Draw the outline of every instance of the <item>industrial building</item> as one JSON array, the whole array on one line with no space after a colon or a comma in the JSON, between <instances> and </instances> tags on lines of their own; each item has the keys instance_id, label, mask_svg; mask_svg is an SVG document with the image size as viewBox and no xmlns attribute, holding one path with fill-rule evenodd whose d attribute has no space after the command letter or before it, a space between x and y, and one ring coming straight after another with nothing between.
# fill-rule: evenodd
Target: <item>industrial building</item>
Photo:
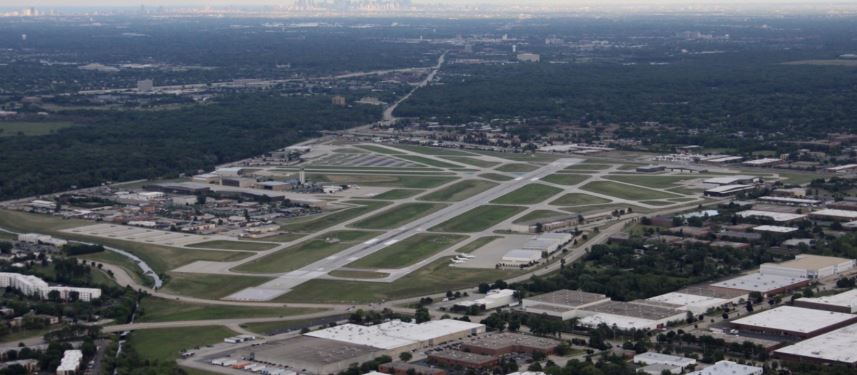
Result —
<instances>
[{"instance_id":1,"label":"industrial building","mask_svg":"<svg viewBox=\"0 0 857 375\"><path fill-rule=\"evenodd\" d=\"M846 210L836 209L824 209L816 211L810 213L811 218L821 220L827 220L845 222L857 220L857 211Z\"/></svg>"},{"instance_id":2,"label":"industrial building","mask_svg":"<svg viewBox=\"0 0 857 375\"><path fill-rule=\"evenodd\" d=\"M697 364L697 361L694 359L678 356L669 355L655 352L645 352L634 356L633 362L637 364L652 365L658 364L662 365L666 365L679 368L684 369Z\"/></svg>"},{"instance_id":3,"label":"industrial building","mask_svg":"<svg viewBox=\"0 0 857 375\"><path fill-rule=\"evenodd\" d=\"M856 289L834 295L812 298L800 298L794 301L795 306L807 308L853 314L857 312L857 289Z\"/></svg>"},{"instance_id":4,"label":"industrial building","mask_svg":"<svg viewBox=\"0 0 857 375\"><path fill-rule=\"evenodd\" d=\"M741 163L748 166L757 167L767 167L776 165L780 164L784 162L784 160L777 158L760 158L762 159L748 160Z\"/></svg>"},{"instance_id":5,"label":"industrial building","mask_svg":"<svg viewBox=\"0 0 857 375\"><path fill-rule=\"evenodd\" d=\"M511 289L497 289L493 290L489 290L485 296L476 300L464 301L456 303L454 307L467 308L471 306L478 306L483 310L490 310L511 305L515 302L515 290Z\"/></svg>"},{"instance_id":6,"label":"industrial building","mask_svg":"<svg viewBox=\"0 0 857 375\"><path fill-rule=\"evenodd\" d=\"M857 323L857 315L856 315L790 306L782 306L730 322L733 326L740 330L753 332L776 336L785 336L804 339L813 337L850 325Z\"/></svg>"},{"instance_id":7,"label":"industrial building","mask_svg":"<svg viewBox=\"0 0 857 375\"><path fill-rule=\"evenodd\" d=\"M447 375L447 372L443 369L397 361L395 361L379 365L379 372L392 375Z\"/></svg>"},{"instance_id":8,"label":"industrial building","mask_svg":"<svg viewBox=\"0 0 857 375\"><path fill-rule=\"evenodd\" d=\"M781 226L766 225L757 226L752 228L753 232L757 232L775 234L779 235L792 233L798 231L798 228Z\"/></svg>"},{"instance_id":9,"label":"industrial building","mask_svg":"<svg viewBox=\"0 0 857 375\"><path fill-rule=\"evenodd\" d=\"M650 304L642 301L632 302L611 301L587 307L582 312L583 317L579 320L579 324L593 328L602 324L624 330L654 330L662 328L671 322L681 321L686 318L686 312L674 308L678 306L670 306L662 304Z\"/></svg>"},{"instance_id":10,"label":"industrial building","mask_svg":"<svg viewBox=\"0 0 857 375\"><path fill-rule=\"evenodd\" d=\"M300 336L292 339L275 342L264 343L254 349L254 358L256 362L302 370L314 374L329 374L336 373L346 370L351 364L366 362L384 354L383 350L372 347L331 340L317 338L306 336Z\"/></svg>"},{"instance_id":11,"label":"industrial building","mask_svg":"<svg viewBox=\"0 0 857 375\"><path fill-rule=\"evenodd\" d=\"M803 220L808 215L777 212L754 210L744 210L735 214L742 218L751 218L756 219L769 220L780 223L788 223Z\"/></svg>"},{"instance_id":12,"label":"industrial building","mask_svg":"<svg viewBox=\"0 0 857 375\"><path fill-rule=\"evenodd\" d=\"M498 264L500 267L515 268L523 266L527 266L535 264L539 262L543 259L543 252L538 250L517 249L513 249L504 254Z\"/></svg>"},{"instance_id":13,"label":"industrial building","mask_svg":"<svg viewBox=\"0 0 857 375\"><path fill-rule=\"evenodd\" d=\"M734 184L732 185L724 185L711 188L705 190L704 193L705 196L716 197L723 197L732 196L742 192L750 191L756 189L755 185Z\"/></svg>"},{"instance_id":14,"label":"industrial building","mask_svg":"<svg viewBox=\"0 0 857 375\"><path fill-rule=\"evenodd\" d=\"M792 206L809 207L816 206L822 203L821 201L813 199L799 198L790 197L770 196L763 196L756 199L764 203L778 204L783 205Z\"/></svg>"},{"instance_id":15,"label":"industrial building","mask_svg":"<svg viewBox=\"0 0 857 375\"><path fill-rule=\"evenodd\" d=\"M712 287L741 291L748 293L753 292L758 292L764 295L772 295L779 294L804 287L810 284L811 280L795 276L788 276L775 274L761 273L754 273L711 284Z\"/></svg>"},{"instance_id":16,"label":"industrial building","mask_svg":"<svg viewBox=\"0 0 857 375\"><path fill-rule=\"evenodd\" d=\"M17 241L34 244L42 244L51 245L56 247L60 247L65 246L68 242L65 240L46 235L39 234L35 233L23 233L17 235Z\"/></svg>"},{"instance_id":17,"label":"industrial building","mask_svg":"<svg viewBox=\"0 0 857 375\"><path fill-rule=\"evenodd\" d=\"M700 370L688 373L687 375L762 375L765 370L761 367L743 365L733 362L723 360L725 361L718 361L713 365Z\"/></svg>"},{"instance_id":18,"label":"industrial building","mask_svg":"<svg viewBox=\"0 0 857 375\"><path fill-rule=\"evenodd\" d=\"M65 350L59 366L57 367L56 372L57 375L73 375L77 374L81 367L81 362L83 358L82 350Z\"/></svg>"},{"instance_id":19,"label":"industrial building","mask_svg":"<svg viewBox=\"0 0 857 375\"><path fill-rule=\"evenodd\" d=\"M831 363L844 364L853 367L857 367L857 324L854 324L820 335L774 351L774 357L782 359L791 360L800 362Z\"/></svg>"},{"instance_id":20,"label":"industrial building","mask_svg":"<svg viewBox=\"0 0 857 375\"><path fill-rule=\"evenodd\" d=\"M447 366L459 366L472 369L480 369L494 366L498 362L498 358L491 356L459 351L446 350L448 351L433 352L428 355L428 361L431 363Z\"/></svg>"},{"instance_id":21,"label":"industrial building","mask_svg":"<svg viewBox=\"0 0 857 375\"><path fill-rule=\"evenodd\" d=\"M484 335L463 343L462 348L466 351L478 354L494 356L498 356L510 353L540 353L548 355L553 353L556 348L560 345L559 341L553 339L520 334L516 333L496 333Z\"/></svg>"},{"instance_id":22,"label":"industrial building","mask_svg":"<svg viewBox=\"0 0 857 375\"><path fill-rule=\"evenodd\" d=\"M733 176L726 176L709 178L703 181L703 183L717 185L721 186L726 185L731 185L750 184L758 180L758 177L745 175L735 175Z\"/></svg>"},{"instance_id":23,"label":"industrial building","mask_svg":"<svg viewBox=\"0 0 857 375\"><path fill-rule=\"evenodd\" d=\"M449 319L445 319L416 324L396 320L372 326L364 326L352 324L347 324L307 333L306 336L342 342L386 350L390 353L395 354L436 345L485 332L485 325Z\"/></svg>"},{"instance_id":24,"label":"industrial building","mask_svg":"<svg viewBox=\"0 0 857 375\"><path fill-rule=\"evenodd\" d=\"M676 292L669 293L649 298L648 301L677 305L679 310L688 311L698 315L730 303L731 301L727 299Z\"/></svg>"},{"instance_id":25,"label":"industrial building","mask_svg":"<svg viewBox=\"0 0 857 375\"><path fill-rule=\"evenodd\" d=\"M834 257L805 254L801 254L796 256L794 260L781 263L766 263L761 265L760 272L767 275L778 275L798 278L815 279L824 278L836 275L854 268L856 260Z\"/></svg>"},{"instance_id":26,"label":"industrial building","mask_svg":"<svg viewBox=\"0 0 857 375\"><path fill-rule=\"evenodd\" d=\"M567 320L578 316L580 309L611 301L608 297L602 294L589 293L577 290L559 290L552 292L527 298L522 300L522 306L526 312L539 315L543 314Z\"/></svg>"}]
</instances>

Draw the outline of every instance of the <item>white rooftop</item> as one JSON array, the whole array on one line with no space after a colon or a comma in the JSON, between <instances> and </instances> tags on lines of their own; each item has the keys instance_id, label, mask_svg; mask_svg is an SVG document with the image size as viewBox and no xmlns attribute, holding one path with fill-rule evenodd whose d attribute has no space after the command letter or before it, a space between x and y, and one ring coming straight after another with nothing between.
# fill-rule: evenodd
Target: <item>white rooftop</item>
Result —
<instances>
[{"instance_id":1,"label":"white rooftop","mask_svg":"<svg viewBox=\"0 0 857 375\"><path fill-rule=\"evenodd\" d=\"M372 326L368 327L354 324L346 324L307 333L306 336L326 339L360 345L368 346L388 350L394 349L415 344L415 341L401 338L390 337L382 333L377 326ZM398 322L402 324L411 324L409 323Z\"/></svg>"},{"instance_id":2,"label":"white rooftop","mask_svg":"<svg viewBox=\"0 0 857 375\"><path fill-rule=\"evenodd\" d=\"M714 177L704 180L703 182L708 184L727 185L732 185L742 181L755 179L755 176L743 175L735 175L733 176Z\"/></svg>"},{"instance_id":3,"label":"white rooftop","mask_svg":"<svg viewBox=\"0 0 857 375\"><path fill-rule=\"evenodd\" d=\"M775 353L780 353L851 364L857 363L857 333L857 324L855 324L829 332L825 334L799 342L793 345L776 350Z\"/></svg>"},{"instance_id":4,"label":"white rooftop","mask_svg":"<svg viewBox=\"0 0 857 375\"><path fill-rule=\"evenodd\" d=\"M729 300L719 298L695 295L677 292L673 292L648 298L649 301L659 302L682 306L684 309L695 310L697 309L706 310L707 308L721 306L729 302Z\"/></svg>"},{"instance_id":5,"label":"white rooftop","mask_svg":"<svg viewBox=\"0 0 857 375\"><path fill-rule=\"evenodd\" d=\"M542 259L542 251L537 250L515 249L507 252L502 258L504 260L527 261L536 261Z\"/></svg>"},{"instance_id":6,"label":"white rooftop","mask_svg":"<svg viewBox=\"0 0 857 375\"><path fill-rule=\"evenodd\" d=\"M648 319L610 314L606 313L596 313L596 314L584 317L579 319L579 323L584 326L591 327L596 327L602 324L604 324L609 327L615 327L622 330L641 329L649 329L656 324L656 322Z\"/></svg>"},{"instance_id":7,"label":"white rooftop","mask_svg":"<svg viewBox=\"0 0 857 375\"><path fill-rule=\"evenodd\" d=\"M763 165L777 162L781 162L783 160L776 158L764 158L760 159L750 160L743 162L743 164L748 165Z\"/></svg>"},{"instance_id":8,"label":"white rooftop","mask_svg":"<svg viewBox=\"0 0 857 375\"><path fill-rule=\"evenodd\" d=\"M857 288L852 290L834 295L814 298L800 298L797 300L811 303L835 306L847 307L851 309L851 311L857 311Z\"/></svg>"},{"instance_id":9,"label":"white rooftop","mask_svg":"<svg viewBox=\"0 0 857 375\"><path fill-rule=\"evenodd\" d=\"M785 222L789 221L796 220L806 217L806 215L800 214L796 214L777 212L754 210L746 210L737 213L737 215L743 218L750 217L761 217L768 218L774 221L781 222Z\"/></svg>"},{"instance_id":10,"label":"white rooftop","mask_svg":"<svg viewBox=\"0 0 857 375\"><path fill-rule=\"evenodd\" d=\"M789 233L794 232L798 230L798 228L790 227L779 226L767 225L762 225L753 228L754 231L764 232L781 233Z\"/></svg>"},{"instance_id":11,"label":"white rooftop","mask_svg":"<svg viewBox=\"0 0 857 375\"><path fill-rule=\"evenodd\" d=\"M754 375L763 373L763 368L738 364L730 361L719 361L713 365L698 371L689 373L686 375Z\"/></svg>"},{"instance_id":12,"label":"white rooftop","mask_svg":"<svg viewBox=\"0 0 857 375\"><path fill-rule=\"evenodd\" d=\"M697 363L695 359L649 351L644 353L638 354L634 356L634 363L655 364L662 364L675 366L684 368Z\"/></svg>"},{"instance_id":13,"label":"white rooftop","mask_svg":"<svg viewBox=\"0 0 857 375\"><path fill-rule=\"evenodd\" d=\"M421 324L409 323L396 320L368 327L354 324L345 324L308 333L305 335L314 337L390 350L415 344L456 333L468 331L484 327L480 324L448 319L425 322Z\"/></svg>"},{"instance_id":14,"label":"white rooftop","mask_svg":"<svg viewBox=\"0 0 857 375\"><path fill-rule=\"evenodd\" d=\"M819 215L846 218L850 220L857 220L857 211L844 210L836 209L824 209L812 212L813 215Z\"/></svg>"},{"instance_id":15,"label":"white rooftop","mask_svg":"<svg viewBox=\"0 0 857 375\"><path fill-rule=\"evenodd\" d=\"M737 190L750 189L755 185L739 184L726 184L728 185L723 185L711 188L705 190L706 192L723 193L729 192Z\"/></svg>"},{"instance_id":16,"label":"white rooftop","mask_svg":"<svg viewBox=\"0 0 857 375\"><path fill-rule=\"evenodd\" d=\"M802 333L810 333L853 319L857 316L849 314L789 306L782 306L774 309L768 310L733 321L733 323L758 327Z\"/></svg>"},{"instance_id":17,"label":"white rooftop","mask_svg":"<svg viewBox=\"0 0 857 375\"><path fill-rule=\"evenodd\" d=\"M754 273L731 279L712 284L711 285L717 287L750 291L754 291L764 293L806 281L802 278L770 274Z\"/></svg>"}]
</instances>

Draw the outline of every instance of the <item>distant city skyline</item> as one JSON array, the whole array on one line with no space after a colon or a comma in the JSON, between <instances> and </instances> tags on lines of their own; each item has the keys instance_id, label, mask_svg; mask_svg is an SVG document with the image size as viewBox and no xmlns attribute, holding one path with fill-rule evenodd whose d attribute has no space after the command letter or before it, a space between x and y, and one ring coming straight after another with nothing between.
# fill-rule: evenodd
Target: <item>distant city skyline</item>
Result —
<instances>
[{"instance_id":1,"label":"distant city skyline","mask_svg":"<svg viewBox=\"0 0 857 375\"><path fill-rule=\"evenodd\" d=\"M449 5L490 5L513 6L555 6L562 7L595 5L599 6L612 5L622 5L627 6L636 5L643 6L647 5L700 6L733 5L791 5L802 4L809 5L832 4L850 4L853 0L833 0L819 1L797 0L717 0L711 1L689 0L638 0L634 1L614 0L530 0L526 1L516 0L412 0L413 4L424 5L438 4ZM99 6L103 7L156 6L224 6L292 5L295 0L251 0L247 1L225 0L182 0L178 1L158 0L32 0L28 1L14 0L0 0L0 7L28 7L32 6L69 7L88 7Z\"/></svg>"}]
</instances>

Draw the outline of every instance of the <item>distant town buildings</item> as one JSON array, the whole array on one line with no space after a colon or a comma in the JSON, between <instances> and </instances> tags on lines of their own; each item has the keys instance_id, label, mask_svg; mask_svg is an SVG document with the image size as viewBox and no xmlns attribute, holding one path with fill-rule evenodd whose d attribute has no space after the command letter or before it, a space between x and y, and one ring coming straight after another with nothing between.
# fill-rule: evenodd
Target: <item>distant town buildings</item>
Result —
<instances>
[{"instance_id":1,"label":"distant town buildings","mask_svg":"<svg viewBox=\"0 0 857 375\"><path fill-rule=\"evenodd\" d=\"M71 300L76 293L78 300L85 301L91 301L100 298L101 294L101 289L95 288L83 288L60 286L50 286L47 282L36 276L2 272L0 275L0 287L8 288L10 287L28 296L36 296L43 299L49 298L50 293L55 291L59 293L60 300Z\"/></svg>"},{"instance_id":2,"label":"distant town buildings","mask_svg":"<svg viewBox=\"0 0 857 375\"><path fill-rule=\"evenodd\" d=\"M519 53L517 56L517 60L521 62L537 63L540 62L540 56L539 54L529 53Z\"/></svg>"}]
</instances>

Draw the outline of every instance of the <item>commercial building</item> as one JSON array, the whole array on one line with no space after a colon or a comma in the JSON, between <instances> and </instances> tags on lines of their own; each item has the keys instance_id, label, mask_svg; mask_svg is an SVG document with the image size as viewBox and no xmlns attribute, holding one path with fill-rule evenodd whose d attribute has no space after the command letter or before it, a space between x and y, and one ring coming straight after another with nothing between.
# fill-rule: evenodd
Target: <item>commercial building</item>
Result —
<instances>
[{"instance_id":1,"label":"commercial building","mask_svg":"<svg viewBox=\"0 0 857 375\"><path fill-rule=\"evenodd\" d=\"M428 355L428 361L431 363L447 366L459 366L472 369L480 369L494 366L498 362L498 358L491 356L484 355L459 351L455 351L447 350L448 351L433 352Z\"/></svg>"},{"instance_id":2,"label":"commercial building","mask_svg":"<svg viewBox=\"0 0 857 375\"><path fill-rule=\"evenodd\" d=\"M762 375L764 371L764 368L759 367L744 365L729 361L718 361L713 365L700 370L688 373L687 375Z\"/></svg>"},{"instance_id":3,"label":"commercial building","mask_svg":"<svg viewBox=\"0 0 857 375\"><path fill-rule=\"evenodd\" d=\"M736 175L732 176L715 177L704 180L703 183L723 186L724 185L737 185L750 184L756 181L759 178L755 176L741 175Z\"/></svg>"},{"instance_id":4,"label":"commercial building","mask_svg":"<svg viewBox=\"0 0 857 375\"><path fill-rule=\"evenodd\" d=\"M559 290L552 292L527 298L522 300L522 306L526 312L540 315L544 314L566 320L577 317L580 309L599 304L605 303L611 301L608 297L602 294L589 293L577 290Z\"/></svg>"},{"instance_id":5,"label":"commercial building","mask_svg":"<svg viewBox=\"0 0 857 375\"><path fill-rule=\"evenodd\" d=\"M602 324L624 330L652 330L661 329L671 322L681 321L686 318L686 312L675 308L679 306L657 303L647 303L643 301L629 302L612 301L587 307L582 312L583 317L579 320L579 324L593 328Z\"/></svg>"},{"instance_id":6,"label":"commercial building","mask_svg":"<svg viewBox=\"0 0 857 375\"><path fill-rule=\"evenodd\" d=\"M447 372L443 369L397 361L395 361L379 365L379 371L386 374L395 375L447 375Z\"/></svg>"},{"instance_id":7,"label":"commercial building","mask_svg":"<svg viewBox=\"0 0 857 375\"><path fill-rule=\"evenodd\" d=\"M568 233L544 233L533 237L522 246L522 249L529 250L536 250L551 253L558 251L564 245L571 241L574 237Z\"/></svg>"},{"instance_id":8,"label":"commercial building","mask_svg":"<svg viewBox=\"0 0 857 375\"><path fill-rule=\"evenodd\" d=\"M101 289L95 288L81 288L61 286L51 286L46 282L36 276L2 272L0 275L0 287L6 288L10 287L17 290L23 294L30 296L37 296L43 299L47 299L53 291L58 291L60 300L70 300L75 294L80 301L91 301L100 298L101 294Z\"/></svg>"},{"instance_id":9,"label":"commercial building","mask_svg":"<svg viewBox=\"0 0 857 375\"><path fill-rule=\"evenodd\" d=\"M257 362L291 368L299 371L303 370L313 374L334 374L348 369L351 364L367 362L385 353L381 350L372 347L331 340L317 338L306 336L300 336L292 339L275 342L268 342L256 347L254 353L254 358Z\"/></svg>"},{"instance_id":10,"label":"commercial building","mask_svg":"<svg viewBox=\"0 0 857 375\"><path fill-rule=\"evenodd\" d=\"M678 356L669 355L655 352L645 352L634 356L633 362L637 364L652 365L658 364L679 367L681 370L697 364L697 361L694 359Z\"/></svg>"},{"instance_id":11,"label":"commercial building","mask_svg":"<svg viewBox=\"0 0 857 375\"><path fill-rule=\"evenodd\" d=\"M529 62L536 63L540 62L540 56L539 54L529 53L521 53L517 55L517 56L518 61L525 62Z\"/></svg>"},{"instance_id":12,"label":"commercial building","mask_svg":"<svg viewBox=\"0 0 857 375\"><path fill-rule=\"evenodd\" d=\"M772 196L765 196L757 198L760 201L764 203L778 204L782 205L807 207L816 206L822 203L821 201L813 199L799 198L790 197Z\"/></svg>"},{"instance_id":13,"label":"commercial building","mask_svg":"<svg viewBox=\"0 0 857 375\"><path fill-rule=\"evenodd\" d=\"M516 267L533 265L539 262L543 259L543 251L538 250L514 249L509 251L505 254L503 256L498 264L501 267Z\"/></svg>"},{"instance_id":14,"label":"commercial building","mask_svg":"<svg viewBox=\"0 0 857 375\"><path fill-rule=\"evenodd\" d=\"M465 308L472 306L478 306L484 310L490 310L511 305L515 302L515 290L511 289L496 289L494 290L489 290L484 297L474 300L456 303L455 306Z\"/></svg>"},{"instance_id":15,"label":"commercial building","mask_svg":"<svg viewBox=\"0 0 857 375\"><path fill-rule=\"evenodd\" d=\"M745 161L742 164L749 166L756 167L765 167L772 166L780 164L784 162L782 159L776 158L762 158L758 159Z\"/></svg>"},{"instance_id":16,"label":"commercial building","mask_svg":"<svg viewBox=\"0 0 857 375\"><path fill-rule=\"evenodd\" d=\"M740 217L747 218L769 220L780 223L788 223L801 220L807 217L808 215L777 212L754 210L746 210L735 213Z\"/></svg>"},{"instance_id":17,"label":"commercial building","mask_svg":"<svg viewBox=\"0 0 857 375\"><path fill-rule=\"evenodd\" d=\"M753 292L758 292L764 295L772 295L779 294L804 287L810 284L810 280L802 277L762 273L754 273L711 284L712 287L724 289L740 291L748 293Z\"/></svg>"},{"instance_id":18,"label":"commercial building","mask_svg":"<svg viewBox=\"0 0 857 375\"><path fill-rule=\"evenodd\" d=\"M65 246L68 242L65 240L46 235L39 234L35 233L27 233L25 234L18 234L17 239L20 242L35 244L42 244L51 245L56 247L60 247Z\"/></svg>"},{"instance_id":19,"label":"commercial building","mask_svg":"<svg viewBox=\"0 0 857 375\"><path fill-rule=\"evenodd\" d=\"M830 311L855 314L853 313L857 313L857 289L853 289L839 294L814 298L800 298L794 301L794 306Z\"/></svg>"},{"instance_id":20,"label":"commercial building","mask_svg":"<svg viewBox=\"0 0 857 375\"><path fill-rule=\"evenodd\" d=\"M553 353L556 348L560 345L559 341L548 338L527 335L515 333L496 333L484 335L463 343L462 348L466 351L478 354L494 356L498 356L510 353L540 353L548 355Z\"/></svg>"},{"instance_id":21,"label":"commercial building","mask_svg":"<svg viewBox=\"0 0 857 375\"><path fill-rule=\"evenodd\" d=\"M839 221L845 222L857 220L857 211L846 210L832 209L821 209L823 210L814 211L810 213L811 218L820 220L824 220Z\"/></svg>"},{"instance_id":22,"label":"commercial building","mask_svg":"<svg viewBox=\"0 0 857 375\"><path fill-rule=\"evenodd\" d=\"M732 185L724 185L704 190L704 196L721 197L732 196L742 192L754 190L756 188L755 185L736 184Z\"/></svg>"},{"instance_id":23,"label":"commercial building","mask_svg":"<svg viewBox=\"0 0 857 375\"><path fill-rule=\"evenodd\" d=\"M855 260L835 257L801 254L796 256L795 260L779 263L766 263L761 265L760 272L764 274L785 276L798 278L813 279L824 278L836 275L849 270L855 267Z\"/></svg>"},{"instance_id":24,"label":"commercial building","mask_svg":"<svg viewBox=\"0 0 857 375\"><path fill-rule=\"evenodd\" d=\"M857 315L856 315L790 306L782 306L730 322L733 326L740 330L778 336L785 336L804 339L817 336L852 324L857 323Z\"/></svg>"},{"instance_id":25,"label":"commercial building","mask_svg":"<svg viewBox=\"0 0 857 375\"><path fill-rule=\"evenodd\" d=\"M65 350L59 366L57 367L56 372L57 375L75 375L80 370L81 366L81 362L83 358L83 353L79 350Z\"/></svg>"},{"instance_id":26,"label":"commercial building","mask_svg":"<svg viewBox=\"0 0 857 375\"><path fill-rule=\"evenodd\" d=\"M801 362L830 363L844 364L853 367L857 367L857 324L840 328L813 338L808 339L786 347L775 350L773 355L777 358Z\"/></svg>"},{"instance_id":27,"label":"commercial building","mask_svg":"<svg viewBox=\"0 0 857 375\"><path fill-rule=\"evenodd\" d=\"M711 309L715 309L731 302L727 299L713 297L696 295L677 292L673 292L646 299L649 301L664 303L673 305L677 305L679 310L690 311L695 314L703 314Z\"/></svg>"},{"instance_id":28,"label":"commercial building","mask_svg":"<svg viewBox=\"0 0 857 375\"><path fill-rule=\"evenodd\" d=\"M347 324L307 333L306 336L383 349L395 354L403 352L436 345L485 332L485 325L449 319L445 319L416 324L396 320L368 327L354 324Z\"/></svg>"},{"instance_id":29,"label":"commercial building","mask_svg":"<svg viewBox=\"0 0 857 375\"><path fill-rule=\"evenodd\" d=\"M798 228L781 226L766 225L757 226L751 229L755 232L768 233L775 234L779 234L779 235L792 233L798 231Z\"/></svg>"},{"instance_id":30,"label":"commercial building","mask_svg":"<svg viewBox=\"0 0 857 375\"><path fill-rule=\"evenodd\" d=\"M849 164L845 165L838 166L832 167L825 169L829 172L836 173L847 173L857 171L857 164Z\"/></svg>"},{"instance_id":31,"label":"commercial building","mask_svg":"<svg viewBox=\"0 0 857 375\"><path fill-rule=\"evenodd\" d=\"M636 172L645 173L652 173L665 171L666 167L665 166L653 165L650 165L646 166L641 166L636 168Z\"/></svg>"}]
</instances>

